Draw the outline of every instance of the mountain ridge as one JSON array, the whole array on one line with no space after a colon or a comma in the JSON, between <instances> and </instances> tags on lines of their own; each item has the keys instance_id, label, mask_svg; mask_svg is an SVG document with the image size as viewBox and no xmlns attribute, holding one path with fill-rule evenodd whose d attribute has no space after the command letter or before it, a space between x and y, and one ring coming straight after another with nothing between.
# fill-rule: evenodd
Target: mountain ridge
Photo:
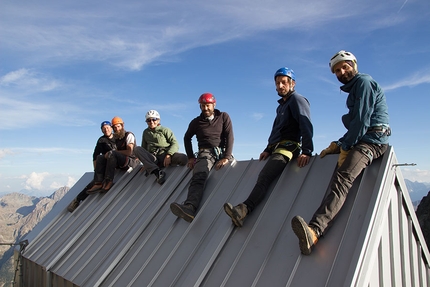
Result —
<instances>
[{"instance_id":1,"label":"mountain ridge","mask_svg":"<svg viewBox=\"0 0 430 287\"><path fill-rule=\"evenodd\" d=\"M55 204L68 192L70 188L66 186L58 189L48 196L37 197L16 192L7 194L0 197L0 282L0 286L8 286L14 279L15 264L13 256L15 245L18 245L29 232L42 220L45 215L49 213Z\"/></svg>"}]
</instances>

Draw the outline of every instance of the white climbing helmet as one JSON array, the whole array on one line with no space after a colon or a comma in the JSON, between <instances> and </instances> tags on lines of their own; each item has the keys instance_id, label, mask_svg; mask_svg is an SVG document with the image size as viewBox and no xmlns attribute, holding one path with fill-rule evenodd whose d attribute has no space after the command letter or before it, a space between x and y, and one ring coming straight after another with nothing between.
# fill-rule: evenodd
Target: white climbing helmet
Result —
<instances>
[{"instance_id":1,"label":"white climbing helmet","mask_svg":"<svg viewBox=\"0 0 430 287\"><path fill-rule=\"evenodd\" d=\"M333 69L336 64L342 61L349 61L347 60L353 61L356 65L357 63L356 57L350 52L346 52L348 51L341 50L332 57L330 61L329 66L331 70L332 73L334 73L334 71Z\"/></svg>"},{"instance_id":2,"label":"white climbing helmet","mask_svg":"<svg viewBox=\"0 0 430 287\"><path fill-rule=\"evenodd\" d=\"M155 110L150 110L146 113L145 117L146 121L148 118L155 118L160 119L160 114Z\"/></svg>"}]
</instances>

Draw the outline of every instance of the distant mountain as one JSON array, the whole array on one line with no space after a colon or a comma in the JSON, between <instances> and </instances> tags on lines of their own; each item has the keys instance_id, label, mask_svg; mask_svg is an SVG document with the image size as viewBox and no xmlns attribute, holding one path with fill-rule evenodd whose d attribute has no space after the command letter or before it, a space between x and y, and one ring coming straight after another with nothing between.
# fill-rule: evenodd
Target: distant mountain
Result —
<instances>
[{"instance_id":1,"label":"distant mountain","mask_svg":"<svg viewBox=\"0 0 430 287\"><path fill-rule=\"evenodd\" d=\"M430 183L415 182L405 179L405 182L411 198L413 204L415 208L418 206L423 197L427 195L430 190Z\"/></svg>"},{"instance_id":2,"label":"distant mountain","mask_svg":"<svg viewBox=\"0 0 430 287\"><path fill-rule=\"evenodd\" d=\"M19 243L23 239L25 235L33 229L36 224L40 222L43 218L62 197L69 191L69 187L62 187L56 191L51 195L47 197L39 197L31 196L19 193L11 193L0 197L0 243L3 245L0 245L0 286L11 286L10 284L13 280L15 267L13 257L15 247L9 244Z\"/></svg>"},{"instance_id":3,"label":"distant mountain","mask_svg":"<svg viewBox=\"0 0 430 287\"><path fill-rule=\"evenodd\" d=\"M427 244L427 246L430 250L430 192L428 192L428 194L424 197L423 197L418 206L416 209L416 213L422 232Z\"/></svg>"}]
</instances>

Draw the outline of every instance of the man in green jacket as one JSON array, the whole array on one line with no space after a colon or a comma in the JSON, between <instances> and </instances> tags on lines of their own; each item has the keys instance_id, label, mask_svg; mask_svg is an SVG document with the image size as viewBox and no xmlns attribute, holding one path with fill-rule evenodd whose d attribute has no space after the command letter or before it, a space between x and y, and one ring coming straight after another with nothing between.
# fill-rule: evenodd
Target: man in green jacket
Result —
<instances>
[{"instance_id":1,"label":"man in green jacket","mask_svg":"<svg viewBox=\"0 0 430 287\"><path fill-rule=\"evenodd\" d=\"M179 147L178 143L172 131L168 128L160 125L160 114L155 110L151 110L146 113L145 117L148 127L143 131L142 138L142 142L141 146L136 146L134 152L137 157L143 164L147 174L155 174L157 181L161 186L165 181L165 172L161 169L170 165L179 165L183 166L187 164L188 160L186 155L182 153L178 153Z\"/></svg>"}]
</instances>

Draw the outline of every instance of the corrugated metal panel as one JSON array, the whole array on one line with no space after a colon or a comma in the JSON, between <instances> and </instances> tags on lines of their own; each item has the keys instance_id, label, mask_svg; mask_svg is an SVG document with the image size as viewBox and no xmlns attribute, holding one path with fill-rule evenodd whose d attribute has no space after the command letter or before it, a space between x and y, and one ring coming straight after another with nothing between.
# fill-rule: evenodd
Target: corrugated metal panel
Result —
<instances>
[{"instance_id":1,"label":"corrugated metal panel","mask_svg":"<svg viewBox=\"0 0 430 287\"><path fill-rule=\"evenodd\" d=\"M246 199L264 163L252 160L235 162L230 166L210 173L202 204L194 221L190 224L172 215L169 208L171 202L185 200L191 173L184 167L167 168L168 179L162 187L155 183L153 176L147 177L136 170L122 176L111 191L104 195L90 196L72 215L63 209L31 242L23 256L52 273L51 278L60 277L79 286L392 286L427 286L429 282L429 255L420 231L400 172L391 165L397 161L391 148L383 158L375 161L356 181L334 225L323 239L319 242L311 256L302 256L299 251L298 241L290 227L291 218L298 214L309 220L323 198L336 165L337 156L313 157L309 165L301 169L294 162L288 165L263 202L247 219L243 228L234 228L222 207L226 201L236 204ZM64 208L82 187L69 191L73 195L63 204Z\"/></svg>"}]
</instances>

